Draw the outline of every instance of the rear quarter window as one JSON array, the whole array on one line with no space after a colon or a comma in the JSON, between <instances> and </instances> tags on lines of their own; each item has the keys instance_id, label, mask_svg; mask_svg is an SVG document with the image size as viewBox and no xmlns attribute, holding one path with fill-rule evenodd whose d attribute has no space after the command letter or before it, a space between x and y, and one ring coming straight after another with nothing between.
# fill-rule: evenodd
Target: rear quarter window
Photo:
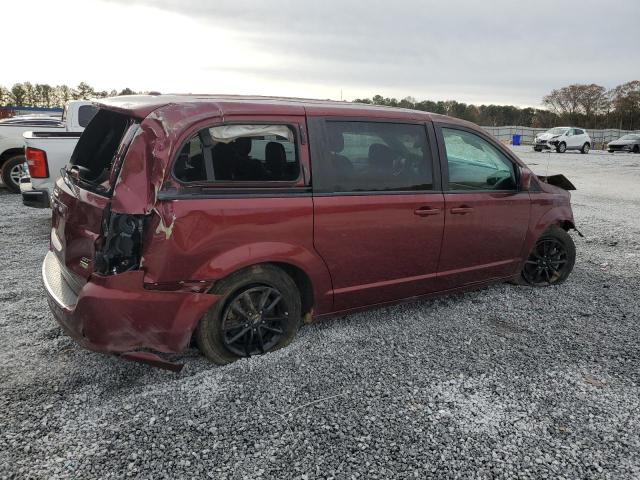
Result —
<instances>
[{"instance_id":1,"label":"rear quarter window","mask_svg":"<svg viewBox=\"0 0 640 480\"><path fill-rule=\"evenodd\" d=\"M300 167L293 132L287 125L227 125L203 129L189 139L181 149L174 163L173 172L176 179L184 183L208 183L231 182L235 183L294 182L300 177Z\"/></svg>"}]
</instances>

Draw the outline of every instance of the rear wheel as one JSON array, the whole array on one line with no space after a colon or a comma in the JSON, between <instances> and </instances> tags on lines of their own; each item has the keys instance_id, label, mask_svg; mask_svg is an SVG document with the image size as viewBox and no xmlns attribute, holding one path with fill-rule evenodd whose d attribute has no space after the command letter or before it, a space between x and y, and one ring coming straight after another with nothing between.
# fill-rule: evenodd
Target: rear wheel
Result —
<instances>
[{"instance_id":1,"label":"rear wheel","mask_svg":"<svg viewBox=\"0 0 640 480\"><path fill-rule=\"evenodd\" d=\"M22 165L25 161L25 157L22 155L17 155L7 159L2 166L0 173L4 184L9 190L15 193L20 193L20 185L19 183L22 170Z\"/></svg>"},{"instance_id":2,"label":"rear wheel","mask_svg":"<svg viewBox=\"0 0 640 480\"><path fill-rule=\"evenodd\" d=\"M538 239L521 272L523 283L534 286L545 286L559 284L566 280L574 267L576 254L575 245L570 235L560 227L552 226Z\"/></svg>"},{"instance_id":3,"label":"rear wheel","mask_svg":"<svg viewBox=\"0 0 640 480\"><path fill-rule=\"evenodd\" d=\"M196 331L197 344L203 354L211 361L218 364L227 364L240 358L266 353L280 348L289 344L296 334L301 322L301 304L300 295L296 285L292 278L279 268L269 265L259 265L237 272L221 282L215 291L223 296L202 319Z\"/></svg>"},{"instance_id":4,"label":"rear wheel","mask_svg":"<svg viewBox=\"0 0 640 480\"><path fill-rule=\"evenodd\" d=\"M556 148L556 151L559 153L565 153L566 151L566 143L564 142L560 142Z\"/></svg>"},{"instance_id":5,"label":"rear wheel","mask_svg":"<svg viewBox=\"0 0 640 480\"><path fill-rule=\"evenodd\" d=\"M534 147L534 151L539 152L543 151L541 150L543 149L539 148Z\"/></svg>"},{"instance_id":6,"label":"rear wheel","mask_svg":"<svg viewBox=\"0 0 640 480\"><path fill-rule=\"evenodd\" d=\"M589 152L590 148L590 144L587 142L585 142L581 149L581 153L583 154L587 154Z\"/></svg>"},{"instance_id":7,"label":"rear wheel","mask_svg":"<svg viewBox=\"0 0 640 480\"><path fill-rule=\"evenodd\" d=\"M637 145L634 145L633 149L633 153L637 154L640 153L640 145L636 144Z\"/></svg>"}]
</instances>

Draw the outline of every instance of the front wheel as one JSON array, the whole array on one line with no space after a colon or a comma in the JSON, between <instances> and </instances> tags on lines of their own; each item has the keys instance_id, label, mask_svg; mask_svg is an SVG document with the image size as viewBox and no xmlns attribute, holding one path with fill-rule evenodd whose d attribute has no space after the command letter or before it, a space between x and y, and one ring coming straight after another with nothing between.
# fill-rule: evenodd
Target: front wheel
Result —
<instances>
[{"instance_id":1,"label":"front wheel","mask_svg":"<svg viewBox=\"0 0 640 480\"><path fill-rule=\"evenodd\" d=\"M556 148L556 151L559 153L565 153L566 151L566 144L565 142L560 142Z\"/></svg>"},{"instance_id":2,"label":"front wheel","mask_svg":"<svg viewBox=\"0 0 640 480\"><path fill-rule=\"evenodd\" d=\"M634 145L632 152L636 154L640 153L640 145L636 144L637 145Z\"/></svg>"},{"instance_id":3,"label":"front wheel","mask_svg":"<svg viewBox=\"0 0 640 480\"><path fill-rule=\"evenodd\" d=\"M292 278L279 268L269 265L259 265L242 270L231 275L215 288L215 292L220 294L221 298L203 318L196 331L196 341L201 352L212 362L222 365L230 363L240 358L267 353L285 346L290 343L296 334L301 322L301 304L300 295L296 285Z\"/></svg>"},{"instance_id":4,"label":"front wheel","mask_svg":"<svg viewBox=\"0 0 640 480\"><path fill-rule=\"evenodd\" d=\"M539 238L522 269L521 276L524 283L533 286L544 286L560 284L566 280L574 267L576 252L575 245L570 235L559 226L552 226Z\"/></svg>"},{"instance_id":5,"label":"front wheel","mask_svg":"<svg viewBox=\"0 0 640 480\"><path fill-rule=\"evenodd\" d=\"M3 164L0 172L2 180L6 187L11 191L15 193L20 193L20 179L22 171L22 166L25 161L25 158L22 154L8 158Z\"/></svg>"},{"instance_id":6,"label":"front wheel","mask_svg":"<svg viewBox=\"0 0 640 480\"><path fill-rule=\"evenodd\" d=\"M590 144L588 142L584 142L586 143L582 146L581 151L582 154L586 154L589 153L590 148Z\"/></svg>"}]
</instances>

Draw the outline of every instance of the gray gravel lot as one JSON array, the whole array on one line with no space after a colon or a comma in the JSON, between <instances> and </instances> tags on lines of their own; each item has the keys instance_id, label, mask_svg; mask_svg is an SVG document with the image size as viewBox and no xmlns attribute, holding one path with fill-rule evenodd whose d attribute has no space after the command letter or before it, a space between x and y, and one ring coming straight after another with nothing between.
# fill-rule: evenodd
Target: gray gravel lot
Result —
<instances>
[{"instance_id":1,"label":"gray gravel lot","mask_svg":"<svg viewBox=\"0 0 640 480\"><path fill-rule=\"evenodd\" d=\"M40 280L40 263L48 247L49 212L22 207L19 196L0 191L0 337L0 478L394 478L496 478L640 478L640 272L640 154L537 154L522 146L516 150L537 172L563 172L578 186L572 198L577 223L586 238L574 237L579 251L574 273L564 285L543 290L501 284L476 292L347 316L304 327L290 348L219 368L206 362L194 351L184 355L185 370L179 375L80 349L60 331L49 314Z\"/></svg>"}]
</instances>

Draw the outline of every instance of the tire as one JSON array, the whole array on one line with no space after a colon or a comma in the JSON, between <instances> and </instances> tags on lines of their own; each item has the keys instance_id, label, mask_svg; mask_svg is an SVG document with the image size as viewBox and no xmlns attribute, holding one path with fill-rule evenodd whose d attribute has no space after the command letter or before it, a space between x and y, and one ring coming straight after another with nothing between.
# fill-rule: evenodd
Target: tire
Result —
<instances>
[{"instance_id":1,"label":"tire","mask_svg":"<svg viewBox=\"0 0 640 480\"><path fill-rule=\"evenodd\" d=\"M539 148L534 148L534 151L539 152L540 152L543 150Z\"/></svg>"},{"instance_id":2,"label":"tire","mask_svg":"<svg viewBox=\"0 0 640 480\"><path fill-rule=\"evenodd\" d=\"M632 151L636 154L640 153L640 145L636 144L635 146L634 144L634 147Z\"/></svg>"},{"instance_id":3,"label":"tire","mask_svg":"<svg viewBox=\"0 0 640 480\"><path fill-rule=\"evenodd\" d=\"M22 165L25 161L24 155L17 155L7 159L3 164L0 173L3 182L10 191L14 193L20 193L19 176L21 172Z\"/></svg>"},{"instance_id":4,"label":"tire","mask_svg":"<svg viewBox=\"0 0 640 480\"><path fill-rule=\"evenodd\" d=\"M556 148L556 152L559 153L565 153L566 151L566 143L564 142L560 142Z\"/></svg>"},{"instance_id":5,"label":"tire","mask_svg":"<svg viewBox=\"0 0 640 480\"><path fill-rule=\"evenodd\" d=\"M609 153L614 153L614 150L608 150Z\"/></svg>"},{"instance_id":6,"label":"tire","mask_svg":"<svg viewBox=\"0 0 640 480\"><path fill-rule=\"evenodd\" d=\"M590 149L590 144L587 142L585 142L580 151L583 154L588 154Z\"/></svg>"},{"instance_id":7,"label":"tire","mask_svg":"<svg viewBox=\"0 0 640 480\"><path fill-rule=\"evenodd\" d=\"M575 264L576 250L572 237L560 227L554 225L545 231L536 242L534 247L523 267L520 277L522 284L539 287L561 284L566 280L572 271Z\"/></svg>"},{"instance_id":8,"label":"tire","mask_svg":"<svg viewBox=\"0 0 640 480\"><path fill-rule=\"evenodd\" d=\"M230 363L240 358L274 351L287 345L293 340L301 323L301 300L299 290L291 277L279 268L266 264L247 268L232 274L217 285L213 292L222 296L200 321L195 333L197 345L206 358L216 364L223 365ZM271 302L275 302L275 306L269 309ZM275 318L280 318L276 323Z\"/></svg>"}]
</instances>

